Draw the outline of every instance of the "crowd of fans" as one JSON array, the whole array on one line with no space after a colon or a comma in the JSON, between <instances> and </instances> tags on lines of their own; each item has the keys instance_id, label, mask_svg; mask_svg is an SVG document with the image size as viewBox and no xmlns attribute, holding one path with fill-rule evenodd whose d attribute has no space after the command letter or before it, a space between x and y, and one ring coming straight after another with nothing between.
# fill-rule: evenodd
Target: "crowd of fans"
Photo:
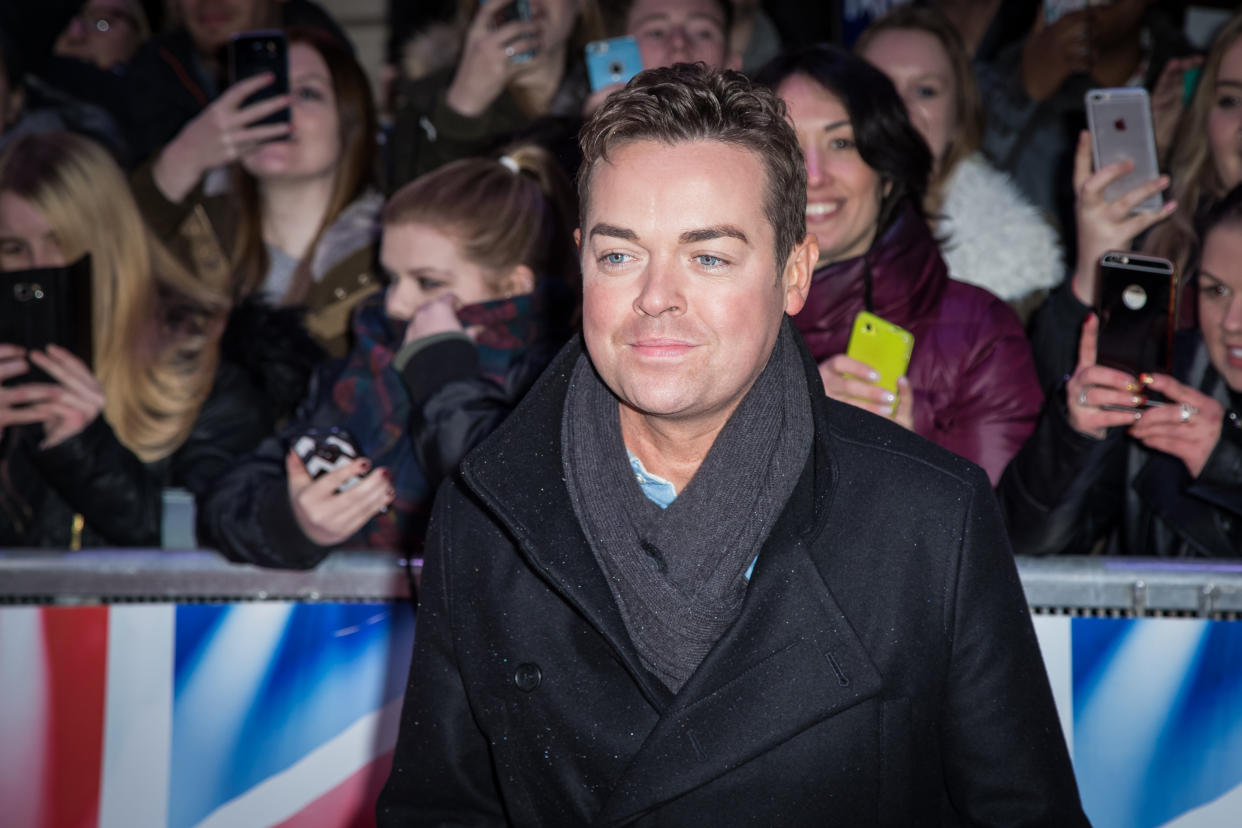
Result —
<instances>
[{"instance_id":1,"label":"crowd of fans","mask_svg":"<svg viewBox=\"0 0 1242 828\"><path fill-rule=\"evenodd\" d=\"M502 0L466 0L411 17L393 3L393 42L379 100L343 29L311 0L55 0L0 12L0 271L57 268L90 257L92 354L0 344L0 544L10 547L159 546L163 490L188 488L198 504L198 541L231 557L273 566L312 567L334 548L368 546L416 554L437 484L511 411L578 324L577 133L617 84L592 90L583 54L587 42L631 34L647 69L686 61L749 74L784 99L807 163L806 230L818 236L819 256L807 305L795 318L830 397L873 411L981 465L997 487L1016 552L1242 557L1242 12L1225 21L1201 56L1183 38L1178 4L1141 0L1095 3L1051 20L1040 4L1015 0L901 3L849 45L812 44L779 26L782 4L731 0L530 0L527 20ZM1172 373L1138 377L1096 364L1098 259L1108 250L1138 251L1174 262L1180 303ZM1089 88L1146 86L1164 175L1110 201L1106 188L1131 170L1125 163L1093 169L1083 102ZM914 352L895 392L880 384L872 366L845 355L854 317L864 309L914 333ZM235 33L275 27L287 35L289 93L256 101L270 74L229 83L225 49ZM349 447L337 469L314 478L298 445L335 436ZM1133 210L1154 192L1165 194L1159 211ZM1169 404L1145 406L1154 391Z\"/></svg>"}]
</instances>

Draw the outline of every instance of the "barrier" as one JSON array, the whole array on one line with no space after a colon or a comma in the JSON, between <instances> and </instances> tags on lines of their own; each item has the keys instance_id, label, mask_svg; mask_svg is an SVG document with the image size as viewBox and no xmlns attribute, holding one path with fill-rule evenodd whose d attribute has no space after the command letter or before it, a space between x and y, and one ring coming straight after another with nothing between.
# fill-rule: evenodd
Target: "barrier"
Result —
<instances>
[{"instance_id":1,"label":"barrier","mask_svg":"<svg viewBox=\"0 0 1242 828\"><path fill-rule=\"evenodd\" d=\"M94 551L67 553L0 551L0 795L6 827L55 828L62 826L371 826L374 797L389 768L414 631L410 597L420 564L377 553L337 553L311 572L278 571L228 563L212 552ZM1063 558L1018 560L1088 815L1096 826L1208 828L1237 825L1242 808L1242 623L1242 563Z\"/></svg>"}]
</instances>

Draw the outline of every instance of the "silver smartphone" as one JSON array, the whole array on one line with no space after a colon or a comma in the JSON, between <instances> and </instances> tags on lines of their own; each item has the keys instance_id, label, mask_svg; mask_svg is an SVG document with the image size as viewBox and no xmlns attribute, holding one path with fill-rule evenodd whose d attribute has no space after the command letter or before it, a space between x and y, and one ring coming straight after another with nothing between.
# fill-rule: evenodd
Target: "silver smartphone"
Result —
<instances>
[{"instance_id":1,"label":"silver smartphone","mask_svg":"<svg viewBox=\"0 0 1242 828\"><path fill-rule=\"evenodd\" d=\"M1091 89L1085 96L1087 121L1090 134L1095 169L1126 160L1134 162L1133 170L1107 187L1103 193L1109 202L1160 176L1149 96L1146 90L1140 87ZM1162 194L1155 193L1136 206L1132 212L1158 211L1163 203Z\"/></svg>"}]
</instances>

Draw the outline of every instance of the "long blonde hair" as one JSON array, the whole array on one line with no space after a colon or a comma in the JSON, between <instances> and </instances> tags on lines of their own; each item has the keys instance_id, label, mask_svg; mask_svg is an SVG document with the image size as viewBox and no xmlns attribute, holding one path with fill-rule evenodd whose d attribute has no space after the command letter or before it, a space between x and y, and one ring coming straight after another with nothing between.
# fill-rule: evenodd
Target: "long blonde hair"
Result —
<instances>
[{"instance_id":1,"label":"long blonde hair","mask_svg":"<svg viewBox=\"0 0 1242 828\"><path fill-rule=\"evenodd\" d=\"M1224 55L1242 39L1242 13L1235 13L1220 29L1204 62L1196 91L1178 126L1169 165L1172 194L1180 206L1170 218L1152 229L1142 244L1143 252L1169 259L1175 263L1177 273L1187 277L1187 269L1197 260L1201 242L1195 228L1196 218L1227 193L1229 187L1220 179L1206 135L1209 117L1216 102L1216 85Z\"/></svg>"},{"instance_id":2,"label":"long blonde hair","mask_svg":"<svg viewBox=\"0 0 1242 828\"><path fill-rule=\"evenodd\" d=\"M68 132L29 134L14 141L0 156L0 192L10 192L36 207L55 234L66 262L90 254L92 267L94 372L106 394L104 416L122 443L146 463L167 457L184 442L211 387L218 362L216 342L227 302L180 266L148 231L123 175L109 154L94 141Z\"/></svg>"}]
</instances>

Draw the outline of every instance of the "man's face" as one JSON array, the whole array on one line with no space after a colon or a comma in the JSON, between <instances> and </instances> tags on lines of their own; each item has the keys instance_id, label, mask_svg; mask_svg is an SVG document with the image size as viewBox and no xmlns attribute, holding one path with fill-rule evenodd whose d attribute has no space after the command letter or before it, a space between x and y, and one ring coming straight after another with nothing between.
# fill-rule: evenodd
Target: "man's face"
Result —
<instances>
[{"instance_id":1,"label":"man's face","mask_svg":"<svg viewBox=\"0 0 1242 828\"><path fill-rule=\"evenodd\" d=\"M774 231L763 211L766 174L760 158L749 150L711 140L675 144L639 141L612 152L610 161L595 164L580 240L584 283L583 330L587 350L600 376L626 407L649 417L720 427L763 369L775 343L783 313L797 313L805 300L811 262L801 244L795 249L779 280L775 268Z\"/></svg>"},{"instance_id":2,"label":"man's face","mask_svg":"<svg viewBox=\"0 0 1242 828\"><path fill-rule=\"evenodd\" d=\"M724 14L719 4L710 0L635 0L626 19L626 33L637 39L645 69L667 67L680 62L703 62L712 68L725 68L728 47Z\"/></svg>"},{"instance_id":3,"label":"man's face","mask_svg":"<svg viewBox=\"0 0 1242 828\"><path fill-rule=\"evenodd\" d=\"M272 0L177 0L184 23L198 51L206 55L212 54L225 45L234 33L263 27L270 22Z\"/></svg>"}]
</instances>

